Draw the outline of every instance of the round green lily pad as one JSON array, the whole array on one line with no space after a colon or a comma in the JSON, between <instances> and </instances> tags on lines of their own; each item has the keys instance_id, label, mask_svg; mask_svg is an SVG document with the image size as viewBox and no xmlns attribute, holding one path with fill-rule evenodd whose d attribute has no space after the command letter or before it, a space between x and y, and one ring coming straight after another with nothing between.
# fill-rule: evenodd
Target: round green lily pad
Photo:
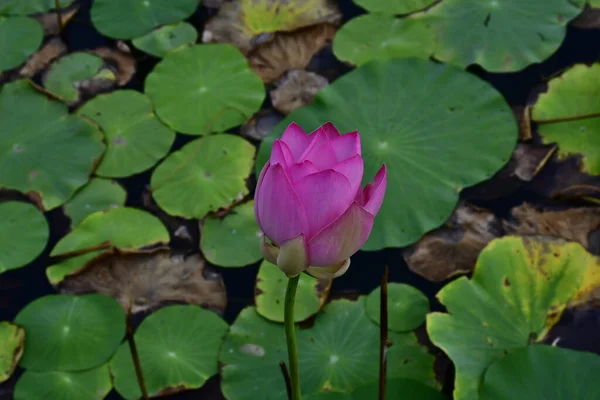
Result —
<instances>
[{"instance_id":1,"label":"round green lily pad","mask_svg":"<svg viewBox=\"0 0 600 400\"><path fill-rule=\"evenodd\" d=\"M425 9L427 7L435 3L437 0L354 0L355 3L368 11L376 13L382 13L392 15L406 14Z\"/></svg>"},{"instance_id":2,"label":"round green lily pad","mask_svg":"<svg viewBox=\"0 0 600 400\"><path fill-rule=\"evenodd\" d=\"M600 358L597 354L543 345L535 345L513 351L506 356L493 363L487 370L482 384L480 398L487 400L511 400L516 399L547 400L595 399L600 398L600 383L597 378L600 374Z\"/></svg>"},{"instance_id":3,"label":"round green lily pad","mask_svg":"<svg viewBox=\"0 0 600 400\"><path fill-rule=\"evenodd\" d=\"M218 372L217 356L224 336L228 328L227 324L213 312L191 305L176 305L163 308L147 317L138 328L134 336L147 389L149 396L156 396L201 387L207 380ZM141 395L128 343L124 343L119 349L110 364L116 390L126 399L138 399Z\"/></svg>"},{"instance_id":4,"label":"round green lily pad","mask_svg":"<svg viewBox=\"0 0 600 400\"><path fill-rule=\"evenodd\" d=\"M67 235L59 241L52 251L50 256L59 256L71 252L94 248L104 243L123 250L134 250L141 247L155 245L169 242L169 233L160 220L154 216L144 211L126 207L120 207L103 211L95 212L87 217ZM47 268L46 273L50 282L55 285L59 283L69 274L74 272L83 266L87 262L103 252L103 250L96 250L64 260Z\"/></svg>"},{"instance_id":5,"label":"round green lily pad","mask_svg":"<svg viewBox=\"0 0 600 400\"><path fill-rule=\"evenodd\" d=\"M23 15L27 15L37 13L45 13L56 8L56 0L2 0L0 3L0 14ZM73 0L58 0L62 9L73 3Z\"/></svg>"},{"instance_id":6,"label":"round green lily pad","mask_svg":"<svg viewBox=\"0 0 600 400\"><path fill-rule=\"evenodd\" d=\"M133 45L140 50L157 57L162 58L169 52L192 44L196 42L198 38L198 33L192 24L185 22L178 22L178 23L162 26L150 32L145 35L132 40Z\"/></svg>"},{"instance_id":7,"label":"round green lily pad","mask_svg":"<svg viewBox=\"0 0 600 400\"><path fill-rule=\"evenodd\" d=\"M101 74L105 77L105 70L101 70L105 63L102 58L95 55L81 52L69 54L59 59L52 64L48 72L44 77L43 83L46 90L69 102L75 102L79 100L79 91L77 85L82 81L94 78ZM115 80L116 78L113 72L112 76L106 76L107 79Z\"/></svg>"},{"instance_id":8,"label":"round green lily pad","mask_svg":"<svg viewBox=\"0 0 600 400\"><path fill-rule=\"evenodd\" d=\"M22 63L39 48L43 39L43 30L41 26L36 20L26 17L6 17L0 16L0 54L3 54L0 58L0 72L14 68L18 66ZM2 4L0 4L1 11Z\"/></svg>"},{"instance_id":9,"label":"round green lily pad","mask_svg":"<svg viewBox=\"0 0 600 400\"><path fill-rule=\"evenodd\" d=\"M589 66L581 64L572 67L548 83L548 90L540 96L532 111L532 119L538 123L538 131L544 143L558 143L558 156L561 160L571 156L581 157L581 165L583 172L594 175L600 175L600 99L597 94L600 89L600 63Z\"/></svg>"},{"instance_id":10,"label":"round green lily pad","mask_svg":"<svg viewBox=\"0 0 600 400\"><path fill-rule=\"evenodd\" d=\"M25 332L23 328L17 325L7 321L0 321L0 384L9 379L15 370L21 358L23 351L25 335Z\"/></svg>"},{"instance_id":11,"label":"round green lily pad","mask_svg":"<svg viewBox=\"0 0 600 400\"><path fill-rule=\"evenodd\" d=\"M261 106L265 97L265 90L262 80L251 70L245 57L233 46L221 44L208 44L188 47L179 51L170 53L160 62L148 76L145 83L145 90L154 104L157 115L169 126L176 131L186 134L201 135L213 132L220 132L239 125L249 119Z\"/></svg>"},{"instance_id":12,"label":"round green lily pad","mask_svg":"<svg viewBox=\"0 0 600 400\"><path fill-rule=\"evenodd\" d=\"M125 334L125 315L119 303L111 297L97 294L80 296L60 295L50 295L38 298L21 310L15 319L15 323L21 325L26 331L25 349L20 365L25 368L38 371L76 371L98 367L107 361L117 349Z\"/></svg>"},{"instance_id":13,"label":"round green lily pad","mask_svg":"<svg viewBox=\"0 0 600 400\"><path fill-rule=\"evenodd\" d=\"M34 205L22 202L10 201L8 202L0 203L0 274L8 270L18 268L27 264L37 257L44 249L47 243L49 236L49 227L45 217Z\"/></svg>"},{"instance_id":14,"label":"round green lily pad","mask_svg":"<svg viewBox=\"0 0 600 400\"><path fill-rule=\"evenodd\" d=\"M410 17L399 19L392 16L377 14L365 14L351 20L340 28L335 37L333 44L333 51L338 59L357 65L361 65L374 59L383 60L394 58L428 58L433 54L435 44L433 32L422 20ZM365 32L370 32L366 36Z\"/></svg>"},{"instance_id":15,"label":"round green lily pad","mask_svg":"<svg viewBox=\"0 0 600 400\"><path fill-rule=\"evenodd\" d=\"M388 329L399 332L402 332L414 330L425 322L426 315L429 311L429 301L427 297L417 289L409 285L397 283L389 283L387 288L388 318ZM380 320L380 303L381 287L379 287L369 294L366 300L366 312L370 319L379 324Z\"/></svg>"},{"instance_id":16,"label":"round green lily pad","mask_svg":"<svg viewBox=\"0 0 600 400\"><path fill-rule=\"evenodd\" d=\"M386 400L403 400L407 399L414 400L446 400L448 399L437 390L429 386L417 381L408 379L389 379L386 383ZM350 399L355 400L359 400L374 399L378 398L379 386L378 381L362 386L353 391Z\"/></svg>"},{"instance_id":17,"label":"round green lily pad","mask_svg":"<svg viewBox=\"0 0 600 400\"><path fill-rule=\"evenodd\" d=\"M167 2L163 0L130 0L126 1L118 0L95 0L91 10L91 19L96 29L105 36L118 39L131 39L144 35L157 26L177 22L185 19L192 15L198 6L198 0L171 0Z\"/></svg>"},{"instance_id":18,"label":"round green lily pad","mask_svg":"<svg viewBox=\"0 0 600 400\"><path fill-rule=\"evenodd\" d=\"M261 259L260 240L262 233L256 221L253 200L232 209L230 213L224 218L219 218L215 216L210 216L205 219L201 228L200 247L206 259L213 264L225 267L241 267L255 262Z\"/></svg>"},{"instance_id":19,"label":"round green lily pad","mask_svg":"<svg viewBox=\"0 0 600 400\"><path fill-rule=\"evenodd\" d=\"M363 184L370 183L384 162L389 172L386 196L364 250L376 250L388 247L402 247L417 241L423 234L443 224L453 212L462 189L491 177L508 161L515 146L518 133L516 120L501 94L480 79L456 67L418 59L397 59L385 61L372 61L343 76L317 94L312 104L294 111L262 142L256 163L258 172L268 159L274 139L281 135L290 122L295 121L308 133L328 121L332 121L341 132L360 131L365 169Z\"/></svg>"},{"instance_id":20,"label":"round green lily pad","mask_svg":"<svg viewBox=\"0 0 600 400\"><path fill-rule=\"evenodd\" d=\"M39 372L28 370L23 373L17 382L14 394L14 400L101 400L105 398L112 389L112 384L108 366L109 365L105 364L98 368L79 372L50 371L44 372Z\"/></svg>"},{"instance_id":21,"label":"round green lily pad","mask_svg":"<svg viewBox=\"0 0 600 400\"><path fill-rule=\"evenodd\" d=\"M288 280L287 276L275 265L265 260L261 264L257 277L255 293L256 312L265 318L277 322L284 322L284 304L285 296ZM306 274L302 274L299 281L294 306L294 318L295 322L302 322L318 312L325 302L331 285L331 281L320 281Z\"/></svg>"},{"instance_id":22,"label":"round green lily pad","mask_svg":"<svg viewBox=\"0 0 600 400\"><path fill-rule=\"evenodd\" d=\"M95 178L77 192L64 206L65 213L71 220L71 226L76 226L84 220L87 216L96 212L118 207L123 205L126 199L127 193L117 182L111 180L99 178Z\"/></svg>"},{"instance_id":23,"label":"round green lily pad","mask_svg":"<svg viewBox=\"0 0 600 400\"><path fill-rule=\"evenodd\" d=\"M126 177L143 171L151 167L168 153L175 138L175 133L159 121L153 112L150 100L143 94L133 90L121 90L98 96L91 100L78 110L79 116L85 116L94 121L100 126L106 138L107 144L107 149L103 158L95 172L98 176L113 177Z\"/></svg>"},{"instance_id":24,"label":"round green lily pad","mask_svg":"<svg viewBox=\"0 0 600 400\"><path fill-rule=\"evenodd\" d=\"M529 65L543 61L555 52L560 46L566 34L566 27L569 21L575 18L583 9L586 0L489 0L485 1L475 0L444 0L435 5L425 14L425 18L435 32L437 45L435 57L441 61L465 67L477 63L490 72L511 72L521 70Z\"/></svg>"},{"instance_id":25,"label":"round green lily pad","mask_svg":"<svg viewBox=\"0 0 600 400\"><path fill-rule=\"evenodd\" d=\"M227 134L218 134L199 139L186 144L182 149L171 154L155 169L151 179L151 188L153 196L159 206L169 214L189 218L201 218L209 212L228 205L249 193L245 181L251 172L255 150L254 146L249 142L241 137Z\"/></svg>"},{"instance_id":26,"label":"round green lily pad","mask_svg":"<svg viewBox=\"0 0 600 400\"><path fill-rule=\"evenodd\" d=\"M436 296L450 313L432 313L427 316L427 331L432 342L447 353L456 366L456 377L454 395L455 399L478 399L479 383L484 372L488 366L512 349L524 347L533 342L543 340L552 325L558 321L565 305L590 283L583 280L596 274L597 260L578 243L539 238L517 237L505 237L493 241L482 251L478 259L472 279L462 277L445 286Z\"/></svg>"},{"instance_id":27,"label":"round green lily pad","mask_svg":"<svg viewBox=\"0 0 600 400\"><path fill-rule=\"evenodd\" d=\"M53 209L68 200L76 190L87 182L97 160L104 150L101 133L89 122L68 113L67 106L59 102L49 100L37 91L24 79L6 84L0 89L0 161L0 170L5 171L0 176L0 187L5 187L40 196L43 207L47 210Z\"/></svg>"},{"instance_id":28,"label":"round green lily pad","mask_svg":"<svg viewBox=\"0 0 600 400\"><path fill-rule=\"evenodd\" d=\"M297 338L300 357L299 362L302 393L308 395L323 391L350 392L361 385L378 380L378 364L379 330L365 315L362 298L360 301L337 300L327 305L322 313L318 315L312 328L297 330ZM283 325L263 319L252 306L242 311L230 329L221 350L219 360L222 365L221 376L221 388L225 397L230 400L262 399L273 400L286 398L286 390L279 366L279 361L287 361L287 355ZM390 339L393 343L388 352L388 378L409 378L434 386L433 358L417 341L413 333L401 334L390 332Z\"/></svg>"}]
</instances>

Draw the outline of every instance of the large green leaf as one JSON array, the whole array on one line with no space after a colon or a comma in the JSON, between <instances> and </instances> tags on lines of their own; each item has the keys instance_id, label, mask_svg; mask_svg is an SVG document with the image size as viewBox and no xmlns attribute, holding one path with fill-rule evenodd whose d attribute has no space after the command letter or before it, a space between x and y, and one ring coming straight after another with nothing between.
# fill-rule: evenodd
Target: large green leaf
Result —
<instances>
[{"instance_id":1,"label":"large green leaf","mask_svg":"<svg viewBox=\"0 0 600 400\"><path fill-rule=\"evenodd\" d=\"M18 268L27 264L38 256L45 249L49 235L49 229L48 224L43 214L33 205L21 202L10 201L8 202L0 203L0 274L8 270Z\"/></svg>"},{"instance_id":2,"label":"large green leaf","mask_svg":"<svg viewBox=\"0 0 600 400\"><path fill-rule=\"evenodd\" d=\"M0 71L8 70L17 67L36 51L42 42L43 38L43 30L40 24L36 20L26 17L6 17L0 16L0 54L3 54L0 58ZM2 9L2 5L0 1L0 10Z\"/></svg>"},{"instance_id":3,"label":"large green leaf","mask_svg":"<svg viewBox=\"0 0 600 400\"><path fill-rule=\"evenodd\" d=\"M57 207L69 199L76 190L87 182L94 165L104 149L101 133L89 122L68 114L68 109L64 104L49 100L39 93L25 79L2 86L0 94L0 174L0 187L5 187L40 196L44 208L48 210Z\"/></svg>"},{"instance_id":4,"label":"large green leaf","mask_svg":"<svg viewBox=\"0 0 600 400\"><path fill-rule=\"evenodd\" d=\"M261 145L257 162L257 174L266 162L274 139L280 136L290 122L294 121L308 132L330 120L343 132L358 130L361 135L365 172L364 183L371 181L383 162L389 170L386 197L370 238L364 248L368 250L404 246L416 241L426 232L442 224L451 214L458 200L460 190L490 177L509 159L517 139L517 125L511 110L499 93L485 82L455 67L417 59L400 59L383 62L373 61L345 75L318 93L312 104L290 114Z\"/></svg>"},{"instance_id":5,"label":"large green leaf","mask_svg":"<svg viewBox=\"0 0 600 400\"><path fill-rule=\"evenodd\" d=\"M532 119L538 123L538 131L544 143L558 143L558 156L562 159L572 156L581 157L582 170L589 174L600 176L600 98L598 94L600 90L600 63L589 66L581 64L572 67L548 83L548 90L540 96L532 111Z\"/></svg>"},{"instance_id":6,"label":"large green leaf","mask_svg":"<svg viewBox=\"0 0 600 400\"><path fill-rule=\"evenodd\" d=\"M24 354L19 365L37 371L78 371L97 367L108 361L118 347L125 334L125 315L119 303L111 297L97 294L80 296L60 295L49 295L37 299L21 310L14 321L23 327L26 333Z\"/></svg>"},{"instance_id":7,"label":"large green leaf","mask_svg":"<svg viewBox=\"0 0 600 400\"><path fill-rule=\"evenodd\" d=\"M95 178L77 192L64 206L64 212L71 220L71 226L76 226L84 220L88 216L96 212L118 207L124 205L127 193L117 182L107 179Z\"/></svg>"},{"instance_id":8,"label":"large green leaf","mask_svg":"<svg viewBox=\"0 0 600 400\"><path fill-rule=\"evenodd\" d=\"M101 162L96 170L96 175L108 177L124 177L139 173L151 167L168 153L175 138L175 133L159 121L154 114L150 100L143 94L133 90L120 90L107 94L97 96L78 110L78 114L94 121L100 126L106 138L107 149Z\"/></svg>"},{"instance_id":9,"label":"large green leaf","mask_svg":"<svg viewBox=\"0 0 600 400\"><path fill-rule=\"evenodd\" d=\"M434 56L442 61L465 67L472 64L478 64L488 71L497 72L509 72L521 70L531 64L543 61L555 52L561 44L566 34L566 25L582 11L585 0L490 0L486 1L476 0L445 0L438 3L426 13L425 18L436 34L437 48Z\"/></svg>"},{"instance_id":10,"label":"large green leaf","mask_svg":"<svg viewBox=\"0 0 600 400\"><path fill-rule=\"evenodd\" d=\"M7 321L0 321L0 384L9 379L15 370L20 360L23 353L25 334L24 328Z\"/></svg>"},{"instance_id":11,"label":"large green leaf","mask_svg":"<svg viewBox=\"0 0 600 400\"><path fill-rule=\"evenodd\" d=\"M392 15L405 14L421 10L436 2L436 0L354 0L354 2L363 8L371 12L384 13Z\"/></svg>"},{"instance_id":12,"label":"large green leaf","mask_svg":"<svg viewBox=\"0 0 600 400\"><path fill-rule=\"evenodd\" d=\"M163 308L146 318L138 328L134 336L140 359L140 363L149 395L153 396L201 387L212 376L218 372L217 356L228 325L214 313L193 305L175 305ZM111 361L110 366L116 389L125 399L138 399L141 395L130 351L129 344L123 343Z\"/></svg>"},{"instance_id":13,"label":"large green leaf","mask_svg":"<svg viewBox=\"0 0 600 400\"><path fill-rule=\"evenodd\" d=\"M194 46L170 53L160 62L148 76L145 83L145 90L153 102L158 116L173 129L181 133L198 135L223 131L241 124L250 118L260 107L265 97L265 90L261 79L251 70L245 57L236 49L229 45L212 44Z\"/></svg>"},{"instance_id":14,"label":"large green leaf","mask_svg":"<svg viewBox=\"0 0 600 400\"><path fill-rule=\"evenodd\" d=\"M0 14L27 15L35 13L43 13L56 8L57 0L0 0ZM59 0L58 4L63 8L69 6L74 0Z\"/></svg>"},{"instance_id":15,"label":"large green leaf","mask_svg":"<svg viewBox=\"0 0 600 400\"><path fill-rule=\"evenodd\" d=\"M546 238L505 237L493 241L482 251L478 259L472 279L462 277L445 286L438 294L439 301L447 307L449 314L433 313L427 316L427 328L431 341L446 352L453 361L456 368L456 379L454 395L456 400L477 400L480 381L485 370L491 363L505 355L509 350L526 346L533 342L543 340L550 328L559 318L566 305L578 296L580 292L588 287L589 280L598 269L598 259L590 254L579 243L569 243Z\"/></svg>"},{"instance_id":16,"label":"large green leaf","mask_svg":"<svg viewBox=\"0 0 600 400\"><path fill-rule=\"evenodd\" d=\"M137 48L147 53L160 58L164 57L168 52L179 49L185 46L195 43L198 37L198 33L192 24L185 22L179 22L174 24L166 25L152 31L145 35L132 40L132 44Z\"/></svg>"}]
</instances>

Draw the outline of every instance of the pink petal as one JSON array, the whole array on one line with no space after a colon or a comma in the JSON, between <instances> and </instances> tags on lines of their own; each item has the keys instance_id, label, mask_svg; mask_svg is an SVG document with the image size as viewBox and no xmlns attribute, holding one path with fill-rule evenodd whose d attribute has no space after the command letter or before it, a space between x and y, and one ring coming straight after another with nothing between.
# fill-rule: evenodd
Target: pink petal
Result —
<instances>
[{"instance_id":1,"label":"pink petal","mask_svg":"<svg viewBox=\"0 0 600 400\"><path fill-rule=\"evenodd\" d=\"M323 267L338 263L348 258L358 251L364 244L368 238L373 225L374 216L368 212L358 202L353 202L351 206L341 216L319 232L311 239L307 242L309 258L309 264L312 266Z\"/></svg>"},{"instance_id":2,"label":"pink petal","mask_svg":"<svg viewBox=\"0 0 600 400\"><path fill-rule=\"evenodd\" d=\"M266 171L270 168L270 164L271 163L267 162L261 171L261 172L258 178L257 183L255 190L254 201L254 210L257 221L260 227L261 223L259 217L258 207L258 203L260 194L260 189L264 180L264 178Z\"/></svg>"},{"instance_id":3,"label":"pink petal","mask_svg":"<svg viewBox=\"0 0 600 400\"><path fill-rule=\"evenodd\" d=\"M312 162L308 161L304 161L304 162L297 164L291 166L288 171L288 175L291 181L295 182L303 178L308 175L318 172L319 170Z\"/></svg>"},{"instance_id":4,"label":"pink petal","mask_svg":"<svg viewBox=\"0 0 600 400\"><path fill-rule=\"evenodd\" d=\"M321 131L326 134L329 139L333 139L339 137L340 133L335 126L331 122L327 122L321 126L311 133L311 135L315 134L319 131Z\"/></svg>"},{"instance_id":5,"label":"pink petal","mask_svg":"<svg viewBox=\"0 0 600 400\"><path fill-rule=\"evenodd\" d=\"M307 176L299 181L294 183L294 188L306 211L306 215L308 223L308 235L305 236L308 241L316 233L331 222L339 217L349 206L354 199L355 193L351 193L351 185L347 178L340 173L332 169L328 169Z\"/></svg>"},{"instance_id":6,"label":"pink petal","mask_svg":"<svg viewBox=\"0 0 600 400\"><path fill-rule=\"evenodd\" d=\"M385 163L377 173L374 179L373 183L367 185L364 189L363 200L365 209L369 212L374 216L378 213L383 201L386 189L387 183L387 171Z\"/></svg>"},{"instance_id":7,"label":"pink petal","mask_svg":"<svg viewBox=\"0 0 600 400\"><path fill-rule=\"evenodd\" d=\"M349 158L334 166L334 169L342 174L347 178L351 185L351 189L352 193L357 193L362 192L361 187L362 180L364 168L364 164L362 159L360 155L356 155L350 158Z\"/></svg>"},{"instance_id":8,"label":"pink petal","mask_svg":"<svg viewBox=\"0 0 600 400\"><path fill-rule=\"evenodd\" d=\"M294 164L294 158L291 151L285 142L281 140L275 140L269 161L272 165L278 163L283 165L287 167Z\"/></svg>"},{"instance_id":9,"label":"pink petal","mask_svg":"<svg viewBox=\"0 0 600 400\"><path fill-rule=\"evenodd\" d=\"M336 153L332 145L331 141L323 130L317 130L315 134L310 136L314 139L302 155L299 161L305 161L307 160L311 162L320 169L332 168L338 161L337 160Z\"/></svg>"},{"instance_id":10,"label":"pink petal","mask_svg":"<svg viewBox=\"0 0 600 400\"><path fill-rule=\"evenodd\" d=\"M262 230L268 238L278 245L289 239L306 232L308 225L304 210L298 196L294 190L285 172L284 167L280 164L270 165L264 174L260 187L257 188L257 194L255 197L255 207L257 219Z\"/></svg>"},{"instance_id":11,"label":"pink petal","mask_svg":"<svg viewBox=\"0 0 600 400\"><path fill-rule=\"evenodd\" d=\"M355 155L361 155L361 148L360 137L358 131L354 131L342 135L332 140L332 145L335 150L336 154L338 160L342 161L346 159Z\"/></svg>"},{"instance_id":12,"label":"pink petal","mask_svg":"<svg viewBox=\"0 0 600 400\"><path fill-rule=\"evenodd\" d=\"M295 159L295 160L299 160L300 157L309 145L312 139L307 135L301 127L294 122L292 122L286 129L283 134L281 140L286 143L288 147L291 151Z\"/></svg>"}]
</instances>

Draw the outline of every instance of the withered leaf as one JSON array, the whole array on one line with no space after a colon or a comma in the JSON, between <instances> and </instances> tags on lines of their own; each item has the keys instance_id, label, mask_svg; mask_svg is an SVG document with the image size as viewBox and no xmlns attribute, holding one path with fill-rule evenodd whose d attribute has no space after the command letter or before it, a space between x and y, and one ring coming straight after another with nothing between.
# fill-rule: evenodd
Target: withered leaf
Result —
<instances>
[{"instance_id":1,"label":"withered leaf","mask_svg":"<svg viewBox=\"0 0 600 400\"><path fill-rule=\"evenodd\" d=\"M46 43L35 53L29 58L18 73L22 76L30 78L34 77L37 73L43 70L56 59L66 54L68 50L66 46L59 37L51 39Z\"/></svg>"},{"instance_id":2,"label":"withered leaf","mask_svg":"<svg viewBox=\"0 0 600 400\"><path fill-rule=\"evenodd\" d=\"M310 104L315 96L320 90L328 85L327 79L315 73L302 70L292 70L287 73L278 83L276 88L270 92L271 99L275 108L284 114L288 114L297 109L305 105Z\"/></svg>"},{"instance_id":3,"label":"withered leaf","mask_svg":"<svg viewBox=\"0 0 600 400\"><path fill-rule=\"evenodd\" d=\"M43 27L45 36L59 35L61 31L61 23L63 29L71 19L77 14L79 7L77 4L73 4L71 7L64 8L59 11L53 11L48 13L35 15L34 18L37 19L42 26Z\"/></svg>"},{"instance_id":4,"label":"withered leaf","mask_svg":"<svg viewBox=\"0 0 600 400\"><path fill-rule=\"evenodd\" d=\"M271 109L262 109L243 125L240 130L240 135L256 140L261 140L265 138L278 123L282 121L283 116L276 111Z\"/></svg>"},{"instance_id":5,"label":"withered leaf","mask_svg":"<svg viewBox=\"0 0 600 400\"><path fill-rule=\"evenodd\" d=\"M108 47L102 47L91 51L91 53L98 55L102 58L112 67L117 79L118 86L122 86L128 83L134 75L136 71L136 63L135 59L131 54Z\"/></svg>"}]
</instances>

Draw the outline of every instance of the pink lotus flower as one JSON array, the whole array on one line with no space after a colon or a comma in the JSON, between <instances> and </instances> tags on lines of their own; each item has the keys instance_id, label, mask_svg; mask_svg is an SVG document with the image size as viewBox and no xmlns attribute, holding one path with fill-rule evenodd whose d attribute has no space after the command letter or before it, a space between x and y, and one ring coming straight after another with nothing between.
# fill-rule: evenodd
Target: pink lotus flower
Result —
<instances>
[{"instance_id":1,"label":"pink lotus flower","mask_svg":"<svg viewBox=\"0 0 600 400\"><path fill-rule=\"evenodd\" d=\"M359 133L356 131L341 135L332 123L327 122L308 136L295 122L289 125L280 140L275 140L270 158L259 176L255 197L255 212L258 223L264 233L261 248L266 259L277 265L289 276L295 276L304 271L317 278L334 278L344 273L350 265L349 258L363 246L371 232L375 216L381 207L386 188L386 169L384 164L378 172L373 182L362 189L363 165Z\"/></svg>"}]
</instances>

